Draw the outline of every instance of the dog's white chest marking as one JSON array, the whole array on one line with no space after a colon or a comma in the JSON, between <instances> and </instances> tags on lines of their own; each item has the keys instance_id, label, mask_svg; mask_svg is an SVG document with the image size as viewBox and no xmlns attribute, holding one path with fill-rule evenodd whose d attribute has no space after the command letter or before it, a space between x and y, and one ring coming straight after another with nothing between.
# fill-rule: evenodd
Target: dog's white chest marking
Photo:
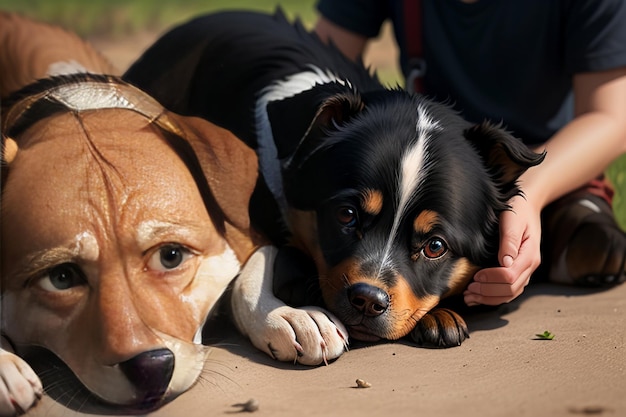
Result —
<instances>
[{"instance_id":1,"label":"dog's white chest marking","mask_svg":"<svg viewBox=\"0 0 626 417\"><path fill-rule=\"evenodd\" d=\"M398 182L399 195L397 208L391 230L386 243L383 255L380 259L379 275L385 269L392 266L390 253L397 234L400 223L409 207L413 196L420 187L425 177L430 166L433 162L430 158L428 149L431 132L441 129L441 125L430 116L422 105L418 105L417 112L416 133L417 139L415 143L407 149L401 159Z\"/></svg>"},{"instance_id":2,"label":"dog's white chest marking","mask_svg":"<svg viewBox=\"0 0 626 417\"><path fill-rule=\"evenodd\" d=\"M328 70L324 71L318 67L310 64L310 70L294 74L265 88L261 93L256 105L255 114L258 147L259 165L269 188L275 198L281 205L283 212L287 209L283 196L283 184L281 176L281 168L278 159L277 149L274 140L270 121L267 112L267 106L269 102L285 99L311 89L316 85L325 84L334 82L349 86L349 81L344 80ZM295 142L303 138L293 138Z\"/></svg>"}]
</instances>

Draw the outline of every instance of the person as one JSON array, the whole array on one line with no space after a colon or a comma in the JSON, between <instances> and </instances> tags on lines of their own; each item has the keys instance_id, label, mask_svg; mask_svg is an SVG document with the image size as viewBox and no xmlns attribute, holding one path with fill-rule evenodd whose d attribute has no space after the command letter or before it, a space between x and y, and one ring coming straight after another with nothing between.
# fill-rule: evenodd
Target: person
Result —
<instances>
[{"instance_id":1,"label":"person","mask_svg":"<svg viewBox=\"0 0 626 417\"><path fill-rule=\"evenodd\" d=\"M363 53L369 39L377 35L384 20L391 19L400 53L400 64L406 78L416 69L421 71L422 92L434 99L450 103L469 121L480 122L486 119L504 123L505 127L538 152L547 151L544 162L526 172L519 180L523 194L510 200L511 209L500 215L499 266L478 271L464 294L464 302L471 306L480 304L497 305L511 301L522 293L532 275L570 284L610 286L625 281L626 235L616 223L611 206L612 189L601 176L610 163L626 151L626 2L618 0L317 0L319 15L314 30L323 41L332 43L351 59L358 59Z\"/></svg>"}]
</instances>

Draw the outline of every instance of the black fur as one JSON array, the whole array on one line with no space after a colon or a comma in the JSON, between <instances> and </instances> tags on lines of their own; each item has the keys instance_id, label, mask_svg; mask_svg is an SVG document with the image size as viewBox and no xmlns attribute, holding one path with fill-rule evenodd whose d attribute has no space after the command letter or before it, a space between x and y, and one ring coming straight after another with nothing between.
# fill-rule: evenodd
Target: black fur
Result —
<instances>
[{"instance_id":1,"label":"black fur","mask_svg":"<svg viewBox=\"0 0 626 417\"><path fill-rule=\"evenodd\" d=\"M200 17L167 33L131 67L123 77L145 90L175 112L200 116L229 129L257 150L265 133L257 130L255 112L258 100L271 88L293 74L311 70L311 65L339 76L268 103L266 110L282 176L282 193L271 202L287 208L316 213L319 246L329 270L350 258L358 261L359 274L377 279L384 288L392 288L405 278L417 299L443 296L463 288L451 288L451 275L461 258L480 268L496 264L499 213L508 208L507 201L520 192L516 184L517 177L530 167L541 162L542 156L530 152L522 143L497 126L485 123L473 127L446 106L398 89L386 90L362 64L346 60L335 48L324 45L317 37L306 32L299 23L292 25L279 13L274 16L255 13L233 12ZM383 268L379 254L383 253L398 210L400 166L404 154L419 140L416 128L420 118L429 117L440 127L428 132L427 164L414 174L423 178L406 207L390 250L391 265ZM347 325L383 338L396 317L371 317L356 308L349 285L324 298L328 307ZM426 317L416 328L415 340L422 345L449 346L459 344L468 334L461 317L449 321L447 310ZM254 225L280 245L289 240L273 215L269 215L260 195L271 196L262 184L250 207ZM439 221L426 237L415 232L413 222L425 209L437 212ZM382 194L383 211L373 214L363 210L362 201L365 190L377 190ZM448 251L440 259L427 259L419 254L434 237L441 237ZM349 221L339 222L343 212Z\"/></svg>"}]
</instances>

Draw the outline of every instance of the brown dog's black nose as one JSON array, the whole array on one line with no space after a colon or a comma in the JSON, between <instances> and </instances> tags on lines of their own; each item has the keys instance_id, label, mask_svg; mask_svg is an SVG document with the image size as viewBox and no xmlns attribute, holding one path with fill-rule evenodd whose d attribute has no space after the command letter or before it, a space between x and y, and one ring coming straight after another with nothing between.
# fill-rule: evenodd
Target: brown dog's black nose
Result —
<instances>
[{"instance_id":1,"label":"brown dog's black nose","mask_svg":"<svg viewBox=\"0 0 626 417\"><path fill-rule=\"evenodd\" d=\"M153 403L160 401L166 392L173 374L174 366L174 353L168 349L159 349L141 353L126 361L119 364L120 368L132 384L136 387L138 394L138 399L143 405L148 407Z\"/></svg>"},{"instance_id":2,"label":"brown dog's black nose","mask_svg":"<svg viewBox=\"0 0 626 417\"><path fill-rule=\"evenodd\" d=\"M389 305L389 297L387 293L378 287L363 283L358 283L348 287L347 294L351 305L358 311L369 317L374 317L383 314L387 309Z\"/></svg>"}]
</instances>

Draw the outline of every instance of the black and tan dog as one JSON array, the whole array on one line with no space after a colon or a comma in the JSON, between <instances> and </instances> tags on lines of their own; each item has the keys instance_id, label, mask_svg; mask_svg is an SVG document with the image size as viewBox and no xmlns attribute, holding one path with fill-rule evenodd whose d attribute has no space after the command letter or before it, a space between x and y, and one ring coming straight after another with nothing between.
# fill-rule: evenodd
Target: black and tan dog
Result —
<instances>
[{"instance_id":1,"label":"black and tan dog","mask_svg":"<svg viewBox=\"0 0 626 417\"><path fill-rule=\"evenodd\" d=\"M276 249L264 248L253 257L235 283L232 302L235 322L256 346L276 358L314 364L340 356L347 341L345 327L352 338L367 341L400 338L411 334L420 345L445 347L458 345L468 336L463 318L449 310L436 308L442 298L461 292L479 268L495 264L498 239L498 215L507 208L507 201L519 191L515 183L520 174L543 159L500 128L486 123L471 126L447 107L400 90L387 90L361 65L349 61L300 26L288 23L280 13L274 16L243 12L229 12L201 17L179 27L162 37L123 76L146 90L177 112L200 116L233 131L257 151L268 191L258 188L251 207L252 220L280 247L294 246L315 264L324 305L332 314L309 308L294 309L274 296L273 272ZM278 207L277 219L267 213L274 201Z\"/></svg>"},{"instance_id":2,"label":"black and tan dog","mask_svg":"<svg viewBox=\"0 0 626 417\"><path fill-rule=\"evenodd\" d=\"M84 74L43 79L28 85L3 102L1 301L2 348L0 352L0 415L8 416L28 410L42 393L42 381L47 393L63 404L87 412L142 414L167 402L193 385L201 374L209 349L201 344L201 330L216 301L254 249L247 208L257 177L257 159L253 152L229 132L199 118L182 117L169 112L147 94L113 76ZM60 67L70 70L106 71L110 68L89 46L68 32L12 15L0 14L2 79L7 91L50 74L47 68Z\"/></svg>"}]
</instances>

